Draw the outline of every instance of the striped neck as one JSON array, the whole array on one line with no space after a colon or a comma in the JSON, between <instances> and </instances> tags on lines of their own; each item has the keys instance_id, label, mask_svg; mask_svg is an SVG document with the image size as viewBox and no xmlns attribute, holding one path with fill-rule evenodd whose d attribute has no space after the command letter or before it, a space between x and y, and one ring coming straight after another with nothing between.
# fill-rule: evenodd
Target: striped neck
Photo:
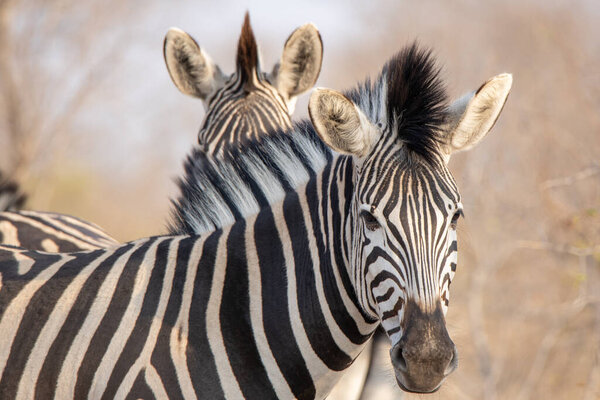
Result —
<instances>
[{"instance_id":1,"label":"striped neck","mask_svg":"<svg viewBox=\"0 0 600 400\"><path fill-rule=\"evenodd\" d=\"M270 398L269 393L275 398L324 398L340 376L358 355L379 323L365 314L359 304L348 274L347 253L351 243L346 242L344 229L349 201L344 193L351 193L352 164L344 157L331 160L321 174L313 175L305 186L287 194L282 202L260 211L257 215L241 220L209 237L202 252L204 258L214 250L215 269L212 273L210 287L198 286L194 290L202 294L208 289L211 294L208 299L196 296L200 310L207 301L206 310L207 329L218 379L223 382L224 398ZM201 343L190 342L191 348L202 348ZM205 267L200 259L198 274ZM218 315L218 321L212 320L210 315ZM250 377L246 371L253 371Z\"/></svg>"}]
</instances>

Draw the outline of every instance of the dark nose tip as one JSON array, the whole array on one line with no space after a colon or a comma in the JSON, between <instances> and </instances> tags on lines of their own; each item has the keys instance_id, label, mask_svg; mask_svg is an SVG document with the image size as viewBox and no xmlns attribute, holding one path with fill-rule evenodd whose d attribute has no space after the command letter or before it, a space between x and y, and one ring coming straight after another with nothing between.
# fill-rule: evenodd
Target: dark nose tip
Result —
<instances>
[{"instance_id":1,"label":"dark nose tip","mask_svg":"<svg viewBox=\"0 0 600 400\"><path fill-rule=\"evenodd\" d=\"M406 361L403 355L403 350L402 346L398 345L394 346L391 350L391 357L392 363L395 369L405 373L408 371Z\"/></svg>"},{"instance_id":2,"label":"dark nose tip","mask_svg":"<svg viewBox=\"0 0 600 400\"><path fill-rule=\"evenodd\" d=\"M456 347L453 343L449 346L429 346L425 344L422 346L411 346L402 341L391 349L390 353L392 364L395 370L398 382L403 389L410 392L425 393L436 391L446 377L452 373L458 367L458 355Z\"/></svg>"},{"instance_id":3,"label":"dark nose tip","mask_svg":"<svg viewBox=\"0 0 600 400\"><path fill-rule=\"evenodd\" d=\"M401 342L391 349L390 353L393 366L399 371L406 373L409 371L409 365L412 365L426 363L431 363L432 365L438 361L438 370L441 363L444 372L443 375L446 376L452 373L458 367L458 354L456 346L452 345L451 351L443 354L445 352L439 352L436 357L432 357L429 360L425 359L419 351L412 351L403 346Z\"/></svg>"}]
</instances>

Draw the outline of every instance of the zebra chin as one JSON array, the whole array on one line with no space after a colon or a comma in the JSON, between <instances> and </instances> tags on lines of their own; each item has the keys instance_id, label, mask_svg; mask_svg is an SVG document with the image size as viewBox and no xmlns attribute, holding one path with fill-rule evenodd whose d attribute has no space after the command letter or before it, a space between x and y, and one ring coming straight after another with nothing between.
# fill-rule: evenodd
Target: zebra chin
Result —
<instances>
[{"instance_id":1,"label":"zebra chin","mask_svg":"<svg viewBox=\"0 0 600 400\"><path fill-rule=\"evenodd\" d=\"M458 355L456 347L448 335L442 309L439 304L433 311L425 312L413 301L409 301L406 306L403 324L405 328L401 338L390 350L390 355L397 383L402 390L415 393L432 393L438 390L444 381L458 366Z\"/></svg>"}]
</instances>

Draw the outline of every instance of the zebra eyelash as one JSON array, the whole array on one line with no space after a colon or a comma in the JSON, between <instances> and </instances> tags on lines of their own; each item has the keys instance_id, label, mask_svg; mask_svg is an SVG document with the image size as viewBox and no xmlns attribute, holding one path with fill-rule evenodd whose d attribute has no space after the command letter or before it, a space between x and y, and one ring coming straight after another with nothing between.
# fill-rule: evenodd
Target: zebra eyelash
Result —
<instances>
[{"instance_id":1,"label":"zebra eyelash","mask_svg":"<svg viewBox=\"0 0 600 400\"><path fill-rule=\"evenodd\" d=\"M360 212L360 216L365 224L366 228L371 231L374 231L380 228L381 226L379 222L375 216L369 211L365 209L361 209Z\"/></svg>"}]
</instances>

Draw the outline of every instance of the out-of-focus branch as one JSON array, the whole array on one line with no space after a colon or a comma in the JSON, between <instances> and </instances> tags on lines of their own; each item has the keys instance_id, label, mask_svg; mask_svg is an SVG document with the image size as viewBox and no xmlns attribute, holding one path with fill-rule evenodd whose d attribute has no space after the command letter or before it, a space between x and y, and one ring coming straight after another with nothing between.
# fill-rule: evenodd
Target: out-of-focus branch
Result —
<instances>
[{"instance_id":1,"label":"out-of-focus branch","mask_svg":"<svg viewBox=\"0 0 600 400\"><path fill-rule=\"evenodd\" d=\"M483 300L488 277L492 276L497 270L503 266L514 251L514 246L511 245L501 250L499 256L491 258L487 257L484 261L477 262L481 267L475 270L472 279L469 292L469 301L468 308L470 329L476 354L478 361L480 373L483 379L483 397L487 400L493 400L498 398L497 380L500 373L502 360L494 360L491 354L488 338L484 327L485 315Z\"/></svg>"},{"instance_id":2,"label":"out-of-focus branch","mask_svg":"<svg viewBox=\"0 0 600 400\"><path fill-rule=\"evenodd\" d=\"M588 304L584 299L578 298L571 305L566 312L561 313L555 320L553 325L545 335L540 344L533 362L530 368L529 373L518 394L515 400L526 400L532 398L531 393L539 381L544 371L548 359L552 351L556 345L561 334L564 328L568 325L568 321L581 312Z\"/></svg>"},{"instance_id":3,"label":"out-of-focus branch","mask_svg":"<svg viewBox=\"0 0 600 400\"><path fill-rule=\"evenodd\" d=\"M570 176L554 179L544 181L540 185L540 190L546 190L564 186L568 186L573 184L577 182L591 177L600 174L600 162L595 162L592 166L578 172Z\"/></svg>"},{"instance_id":4,"label":"out-of-focus branch","mask_svg":"<svg viewBox=\"0 0 600 400\"><path fill-rule=\"evenodd\" d=\"M575 256L589 256L600 253L600 244L593 245L586 247L577 247L566 244L559 244L542 241L533 241L523 240L517 242L518 247L526 249L537 250L543 250L572 255Z\"/></svg>"}]
</instances>

